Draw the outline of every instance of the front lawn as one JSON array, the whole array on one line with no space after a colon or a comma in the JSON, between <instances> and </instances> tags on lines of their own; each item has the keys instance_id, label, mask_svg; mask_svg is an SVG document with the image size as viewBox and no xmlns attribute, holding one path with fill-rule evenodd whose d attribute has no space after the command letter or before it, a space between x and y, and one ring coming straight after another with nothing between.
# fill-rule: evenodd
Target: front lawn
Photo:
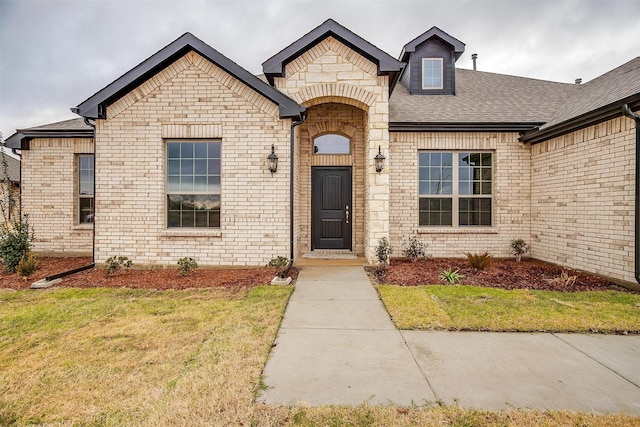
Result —
<instances>
[{"instance_id":1,"label":"front lawn","mask_svg":"<svg viewBox=\"0 0 640 427\"><path fill-rule=\"evenodd\" d=\"M495 331L524 331L622 333L640 333L640 294L614 291L563 292L522 289L511 290L461 285L399 286L395 285L379 285L378 289L381 297L396 326L401 329Z\"/></svg>"},{"instance_id":2,"label":"front lawn","mask_svg":"<svg viewBox=\"0 0 640 427\"><path fill-rule=\"evenodd\" d=\"M259 286L252 288L226 288L161 291L119 288L82 289L57 288L41 291L16 291L0 289L0 426L42 425L51 426L199 426L248 425L257 426L390 426L563 426L567 425L620 427L638 425L638 418L627 415L582 414L565 411L548 412L524 410L493 412L461 409L457 407L403 408L388 406L326 407L273 407L255 403L255 396L261 384L260 377L292 288Z\"/></svg>"}]
</instances>

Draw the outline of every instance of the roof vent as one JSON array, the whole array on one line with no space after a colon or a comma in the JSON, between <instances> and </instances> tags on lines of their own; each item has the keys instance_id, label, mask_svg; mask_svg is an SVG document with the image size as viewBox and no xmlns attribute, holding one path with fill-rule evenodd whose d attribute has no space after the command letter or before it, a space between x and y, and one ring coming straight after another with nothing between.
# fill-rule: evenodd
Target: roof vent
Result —
<instances>
[{"instance_id":1,"label":"roof vent","mask_svg":"<svg viewBox=\"0 0 640 427\"><path fill-rule=\"evenodd\" d=\"M576 78L575 80L575 84L578 85L580 85L582 83L582 79L580 78Z\"/></svg>"},{"instance_id":2,"label":"roof vent","mask_svg":"<svg viewBox=\"0 0 640 427\"><path fill-rule=\"evenodd\" d=\"M473 53L471 56L471 58L473 62L473 70L475 71L477 69L476 66L476 62L478 55L477 53Z\"/></svg>"}]
</instances>

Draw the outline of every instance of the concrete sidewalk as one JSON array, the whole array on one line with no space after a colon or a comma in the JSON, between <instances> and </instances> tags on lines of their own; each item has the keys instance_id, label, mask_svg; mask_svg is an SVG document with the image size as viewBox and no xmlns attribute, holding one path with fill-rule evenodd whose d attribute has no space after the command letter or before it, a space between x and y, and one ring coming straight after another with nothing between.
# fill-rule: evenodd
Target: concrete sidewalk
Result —
<instances>
[{"instance_id":1,"label":"concrete sidewalk","mask_svg":"<svg viewBox=\"0 0 640 427\"><path fill-rule=\"evenodd\" d=\"M296 405L359 404L433 405L437 402L471 408L494 410L514 408L549 409L565 409L584 412L625 413L640 415L640 337L561 334L475 333L400 331L396 330L362 267L304 267L301 271L264 373L267 389L258 399L268 404Z\"/></svg>"}]
</instances>

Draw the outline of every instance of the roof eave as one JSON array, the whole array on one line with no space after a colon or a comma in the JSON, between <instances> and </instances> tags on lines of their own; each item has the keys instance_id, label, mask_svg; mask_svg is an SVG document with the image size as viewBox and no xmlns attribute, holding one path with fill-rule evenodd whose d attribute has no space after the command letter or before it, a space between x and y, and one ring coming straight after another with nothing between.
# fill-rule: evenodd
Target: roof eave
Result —
<instances>
[{"instance_id":1,"label":"roof eave","mask_svg":"<svg viewBox=\"0 0 640 427\"><path fill-rule=\"evenodd\" d=\"M622 116L621 107L627 103L632 110L640 109L640 94L635 94L621 100L611 103L597 109L546 128L538 130L534 129L525 133L521 136L520 141L524 143L528 143L532 145L588 127L614 118Z\"/></svg>"},{"instance_id":2,"label":"roof eave","mask_svg":"<svg viewBox=\"0 0 640 427\"><path fill-rule=\"evenodd\" d=\"M543 124L543 122L450 122L389 122L389 132L516 132L521 133L532 129Z\"/></svg>"},{"instance_id":3,"label":"roof eave","mask_svg":"<svg viewBox=\"0 0 640 427\"><path fill-rule=\"evenodd\" d=\"M273 86L275 77L285 77L285 70L288 63L312 48L328 37L331 36L376 64L377 68L377 75L389 75L393 81L398 81L394 74L400 73L405 65L388 54L336 22L329 19L267 60L262 65L264 74L269 82Z\"/></svg>"},{"instance_id":4,"label":"roof eave","mask_svg":"<svg viewBox=\"0 0 640 427\"><path fill-rule=\"evenodd\" d=\"M164 67L190 51L195 51L255 91L280 107L280 117L298 117L304 112L304 108L298 105L295 101L276 90L190 33L186 33L141 63L71 110L80 116L93 119L105 119L107 115L107 106L163 69Z\"/></svg>"},{"instance_id":5,"label":"roof eave","mask_svg":"<svg viewBox=\"0 0 640 427\"><path fill-rule=\"evenodd\" d=\"M38 131L20 130L5 140L5 146L10 149L29 150L30 148L29 144L31 140L38 138L93 138L93 129L79 129L77 130L46 130Z\"/></svg>"}]
</instances>

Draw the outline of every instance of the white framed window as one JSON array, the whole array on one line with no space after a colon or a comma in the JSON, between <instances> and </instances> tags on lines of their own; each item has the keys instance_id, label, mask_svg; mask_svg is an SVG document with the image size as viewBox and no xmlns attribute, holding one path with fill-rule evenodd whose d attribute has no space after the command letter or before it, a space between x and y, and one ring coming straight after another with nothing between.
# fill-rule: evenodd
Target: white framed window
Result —
<instances>
[{"instance_id":1,"label":"white framed window","mask_svg":"<svg viewBox=\"0 0 640 427\"><path fill-rule=\"evenodd\" d=\"M78 172L78 223L82 224L91 223L94 221L94 155L90 154L81 154L77 156Z\"/></svg>"},{"instance_id":2,"label":"white framed window","mask_svg":"<svg viewBox=\"0 0 640 427\"><path fill-rule=\"evenodd\" d=\"M493 152L450 152L420 151L418 155L419 173L419 226L454 227L465 227L470 226L491 227L493 212L492 188L493 184Z\"/></svg>"},{"instance_id":3,"label":"white framed window","mask_svg":"<svg viewBox=\"0 0 640 427\"><path fill-rule=\"evenodd\" d=\"M330 155L335 155L350 154L350 139L340 134L324 134L313 139L314 150L314 154L323 155L323 154Z\"/></svg>"},{"instance_id":4,"label":"white framed window","mask_svg":"<svg viewBox=\"0 0 640 427\"><path fill-rule=\"evenodd\" d=\"M220 228L221 188L221 141L197 141L181 140L179 141L168 141L166 145L167 161L166 169L167 223L167 228Z\"/></svg>"},{"instance_id":5,"label":"white framed window","mask_svg":"<svg viewBox=\"0 0 640 427\"><path fill-rule=\"evenodd\" d=\"M443 58L422 58L422 90L430 90L443 89Z\"/></svg>"}]
</instances>

